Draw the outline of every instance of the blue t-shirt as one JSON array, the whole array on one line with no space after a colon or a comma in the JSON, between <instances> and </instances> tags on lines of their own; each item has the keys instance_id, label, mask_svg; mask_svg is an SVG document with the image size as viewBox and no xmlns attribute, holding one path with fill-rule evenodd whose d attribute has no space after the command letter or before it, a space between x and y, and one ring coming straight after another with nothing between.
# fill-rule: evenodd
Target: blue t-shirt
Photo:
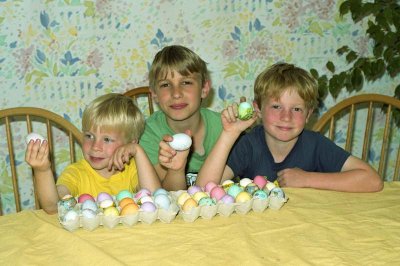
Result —
<instances>
[{"instance_id":1,"label":"blue t-shirt","mask_svg":"<svg viewBox=\"0 0 400 266\"><path fill-rule=\"evenodd\" d=\"M275 163L272 155L266 143L264 129L262 125L258 125L245 135L241 136L230 152L227 162L227 164L232 170L235 176L242 178L246 177L252 179L258 175L267 176L269 181L276 181L278 171L288 168L299 168L309 172L340 172L345 162L350 155L350 153L346 151L324 136L319 133L307 130L303 130L293 148L284 160L279 163Z\"/></svg>"}]
</instances>

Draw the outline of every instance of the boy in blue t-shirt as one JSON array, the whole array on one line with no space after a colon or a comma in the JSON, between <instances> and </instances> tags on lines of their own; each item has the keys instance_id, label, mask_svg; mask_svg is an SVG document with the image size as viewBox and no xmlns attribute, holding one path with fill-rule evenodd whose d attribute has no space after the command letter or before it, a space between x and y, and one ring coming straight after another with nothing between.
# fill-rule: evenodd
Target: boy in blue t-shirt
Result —
<instances>
[{"instance_id":1,"label":"boy in blue t-shirt","mask_svg":"<svg viewBox=\"0 0 400 266\"><path fill-rule=\"evenodd\" d=\"M256 111L248 121L238 120L238 105L234 104L222 111L221 116L224 130L200 171L197 180L197 185L204 186L209 182L221 183L236 176L252 178L258 175L267 176L270 181L277 181L281 187L307 187L321 189L352 192L369 192L380 191L383 187L383 182L375 170L367 163L353 156L319 133L303 129L317 104L318 89L316 80L305 70L286 63L279 63L265 70L257 77L254 87L254 106ZM239 138L240 134L256 121L258 117L262 119L262 125L257 125L247 134Z\"/></svg>"}]
</instances>

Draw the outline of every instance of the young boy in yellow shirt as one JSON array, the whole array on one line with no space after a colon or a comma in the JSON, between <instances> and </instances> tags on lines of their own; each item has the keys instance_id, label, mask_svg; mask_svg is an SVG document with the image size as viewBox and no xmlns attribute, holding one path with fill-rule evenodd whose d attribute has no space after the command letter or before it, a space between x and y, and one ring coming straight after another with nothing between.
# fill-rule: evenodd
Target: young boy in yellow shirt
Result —
<instances>
[{"instance_id":1,"label":"young boy in yellow shirt","mask_svg":"<svg viewBox=\"0 0 400 266\"><path fill-rule=\"evenodd\" d=\"M110 93L97 98L88 105L83 114L82 121L83 138L82 149L84 159L68 166L58 178L56 184L51 167L51 163L49 159L49 147L47 141L31 140L27 147L25 159L33 169L36 185L36 189L40 205L46 212L52 214L57 212L57 201L67 195L78 196L84 193L88 193L95 197L101 192L106 192L115 196L119 191L127 189L133 193L140 188L146 188L153 191L161 186L155 171L142 147L137 142L144 129L144 117L131 98L115 93ZM115 149L127 143L132 143L132 148L128 153L115 155ZM124 169L118 170L114 167L114 160L126 163Z\"/></svg>"}]
</instances>

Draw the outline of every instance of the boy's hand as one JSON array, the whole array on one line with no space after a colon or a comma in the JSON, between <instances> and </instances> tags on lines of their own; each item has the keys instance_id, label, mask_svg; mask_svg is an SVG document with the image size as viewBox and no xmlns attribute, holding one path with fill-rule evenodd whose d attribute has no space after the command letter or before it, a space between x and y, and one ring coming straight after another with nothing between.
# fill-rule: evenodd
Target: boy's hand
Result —
<instances>
[{"instance_id":1,"label":"boy's hand","mask_svg":"<svg viewBox=\"0 0 400 266\"><path fill-rule=\"evenodd\" d=\"M49 148L47 140L42 141L38 139L37 141L32 140L28 143L26 152L25 157L25 161L32 167L34 171L46 171L50 169L51 168L51 164L49 158Z\"/></svg>"},{"instance_id":2,"label":"boy's hand","mask_svg":"<svg viewBox=\"0 0 400 266\"><path fill-rule=\"evenodd\" d=\"M253 115L250 119L246 120L240 120L238 117L238 105L237 103L233 103L233 104L224 109L221 114L221 119L224 131L228 133L234 133L239 134L248 128L253 124L255 123L257 119L257 114L255 110L253 114Z\"/></svg>"},{"instance_id":3,"label":"boy's hand","mask_svg":"<svg viewBox=\"0 0 400 266\"><path fill-rule=\"evenodd\" d=\"M307 172L299 168L289 168L282 170L277 173L277 180L279 184L280 187L299 187L297 188L303 187L307 187Z\"/></svg>"},{"instance_id":4,"label":"boy's hand","mask_svg":"<svg viewBox=\"0 0 400 266\"><path fill-rule=\"evenodd\" d=\"M121 146L115 150L113 155L110 160L108 166L108 170L112 170L113 168L118 170L121 171L124 169L126 163L130 164L129 163L131 158L135 156L137 151L136 147L137 143L135 141Z\"/></svg>"},{"instance_id":5,"label":"boy's hand","mask_svg":"<svg viewBox=\"0 0 400 266\"><path fill-rule=\"evenodd\" d=\"M167 143L172 141L173 139L174 138L170 135L165 135L162 140L159 144L159 164L169 169L176 170L180 170L185 168L187 161L187 157L189 153L190 149L189 149L182 151L177 151L171 147L171 146ZM184 132L190 136L191 136L190 131Z\"/></svg>"}]
</instances>

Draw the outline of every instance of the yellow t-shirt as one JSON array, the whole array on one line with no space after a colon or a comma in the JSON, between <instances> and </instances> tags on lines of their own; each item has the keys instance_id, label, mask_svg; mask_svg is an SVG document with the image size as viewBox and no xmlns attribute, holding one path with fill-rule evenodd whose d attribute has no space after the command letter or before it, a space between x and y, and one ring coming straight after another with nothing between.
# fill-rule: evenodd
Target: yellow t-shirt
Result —
<instances>
[{"instance_id":1,"label":"yellow t-shirt","mask_svg":"<svg viewBox=\"0 0 400 266\"><path fill-rule=\"evenodd\" d=\"M136 165L134 159L131 159L130 164L125 166L124 170L115 174L109 178L105 178L98 174L89 164L86 160L83 159L70 165L62 172L57 181L57 185L63 185L68 188L72 196L76 197L84 193L88 193L95 197L101 192L106 192L112 195L116 195L120 191L126 189L132 192L136 191L138 187L138 177Z\"/></svg>"}]
</instances>

